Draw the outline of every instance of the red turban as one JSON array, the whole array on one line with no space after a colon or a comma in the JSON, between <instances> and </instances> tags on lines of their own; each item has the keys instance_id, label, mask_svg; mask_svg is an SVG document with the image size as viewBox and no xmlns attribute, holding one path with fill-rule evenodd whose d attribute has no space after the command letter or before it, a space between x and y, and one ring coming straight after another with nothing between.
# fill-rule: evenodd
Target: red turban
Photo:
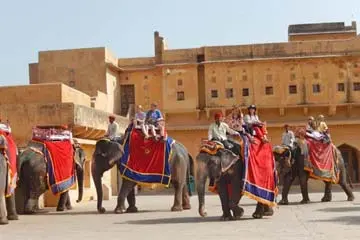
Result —
<instances>
[{"instance_id":1,"label":"red turban","mask_svg":"<svg viewBox=\"0 0 360 240\"><path fill-rule=\"evenodd\" d=\"M223 116L221 112L217 112L219 113L216 113L214 117L215 119L216 120L222 118L220 117L224 117Z\"/></svg>"}]
</instances>

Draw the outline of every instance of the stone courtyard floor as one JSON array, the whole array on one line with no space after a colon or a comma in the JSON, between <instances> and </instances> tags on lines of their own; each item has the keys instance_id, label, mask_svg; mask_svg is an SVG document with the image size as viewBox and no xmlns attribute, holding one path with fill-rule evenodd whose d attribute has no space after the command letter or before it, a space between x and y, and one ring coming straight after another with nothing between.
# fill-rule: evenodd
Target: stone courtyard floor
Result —
<instances>
[{"instance_id":1,"label":"stone courtyard floor","mask_svg":"<svg viewBox=\"0 0 360 240\"><path fill-rule=\"evenodd\" d=\"M21 219L4 226L0 226L0 240L19 239L25 240L38 239L56 240L73 239L91 239L104 240L121 239L136 240L145 239L154 240L203 239L210 240L215 239L219 240L242 239L275 239L279 240L306 239L360 239L360 192L355 192L356 201L347 203L344 193L336 192L333 196L333 202L327 203L320 203L321 193L313 193L309 195L313 202L307 205L293 204L276 208L274 217L257 220L252 219L251 215L255 208L255 202L246 198L241 201L245 211L243 219L238 221L224 222L218 221L221 214L220 203L217 196L208 194L206 198L208 217L202 219L197 212L197 195L191 198L193 209L188 211L180 212L169 212L174 197L167 195L146 195L138 196L137 201L140 213L117 215L112 213L116 200L104 201L104 205L108 212L102 215L96 213L96 202L93 201L74 205L74 210L62 213L57 213L52 209L45 209L49 212L31 216L20 216ZM293 194L289 198L293 203L301 200L300 194Z\"/></svg>"}]
</instances>

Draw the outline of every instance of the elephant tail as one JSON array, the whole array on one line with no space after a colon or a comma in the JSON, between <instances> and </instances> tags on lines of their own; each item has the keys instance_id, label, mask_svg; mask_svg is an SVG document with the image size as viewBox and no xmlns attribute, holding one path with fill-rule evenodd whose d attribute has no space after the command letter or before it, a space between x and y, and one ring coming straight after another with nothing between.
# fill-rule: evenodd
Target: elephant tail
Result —
<instances>
[{"instance_id":1,"label":"elephant tail","mask_svg":"<svg viewBox=\"0 0 360 240\"><path fill-rule=\"evenodd\" d=\"M191 155L189 154L188 153L189 161L189 166L187 172L187 184L188 188L189 196L192 196L192 194L194 187L194 161Z\"/></svg>"}]
</instances>

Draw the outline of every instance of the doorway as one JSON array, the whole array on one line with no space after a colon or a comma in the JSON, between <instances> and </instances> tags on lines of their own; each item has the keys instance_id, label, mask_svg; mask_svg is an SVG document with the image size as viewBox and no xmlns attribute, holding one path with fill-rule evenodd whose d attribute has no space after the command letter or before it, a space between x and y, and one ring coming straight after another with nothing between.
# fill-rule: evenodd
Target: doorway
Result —
<instances>
[{"instance_id":1,"label":"doorway","mask_svg":"<svg viewBox=\"0 0 360 240\"><path fill-rule=\"evenodd\" d=\"M121 110L120 114L121 116L125 116L128 114L129 108L130 106L135 104L135 89L134 85L121 85L120 88Z\"/></svg>"},{"instance_id":2,"label":"doorway","mask_svg":"<svg viewBox=\"0 0 360 240\"><path fill-rule=\"evenodd\" d=\"M343 157L345 164L346 169L349 176L352 182L357 183L359 183L360 182L359 165L358 153L357 149L349 145L345 144L343 144L338 147Z\"/></svg>"}]
</instances>

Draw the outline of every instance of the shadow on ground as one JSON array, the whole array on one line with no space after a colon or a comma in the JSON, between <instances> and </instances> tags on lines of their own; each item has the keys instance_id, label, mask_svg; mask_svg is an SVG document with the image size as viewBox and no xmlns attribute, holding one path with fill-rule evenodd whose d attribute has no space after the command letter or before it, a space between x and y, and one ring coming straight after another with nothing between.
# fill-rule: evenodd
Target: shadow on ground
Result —
<instances>
[{"instance_id":1,"label":"shadow on ground","mask_svg":"<svg viewBox=\"0 0 360 240\"><path fill-rule=\"evenodd\" d=\"M312 220L309 222L319 222L324 223L335 222L340 224L349 225L360 225L360 216L340 216L342 217L338 217L329 219L324 219Z\"/></svg>"},{"instance_id":2,"label":"shadow on ground","mask_svg":"<svg viewBox=\"0 0 360 240\"><path fill-rule=\"evenodd\" d=\"M326 212L349 212L360 211L360 207L350 206L348 207L341 207L333 208L329 207L329 208L318 209L317 211ZM360 217L360 214L359 215Z\"/></svg>"},{"instance_id":3,"label":"shadow on ground","mask_svg":"<svg viewBox=\"0 0 360 240\"><path fill-rule=\"evenodd\" d=\"M116 222L113 224L125 224L140 225L144 225L165 224L182 224L187 223L192 224L192 223L213 222L224 222L222 221L221 221L219 216L214 216L210 217L204 217L206 218L198 217L193 217L173 218L164 218L154 219L138 220L134 220L123 222ZM252 220L256 220L254 218L250 217L248 218L242 218L238 221Z\"/></svg>"},{"instance_id":4,"label":"shadow on ground","mask_svg":"<svg viewBox=\"0 0 360 240\"><path fill-rule=\"evenodd\" d=\"M44 210L42 210L32 215L38 215L57 216L63 216L67 215L68 216L87 215L108 215L115 214L113 210L109 210L102 214L101 214L96 211L72 211L72 210L61 212L56 212L56 210L48 209ZM122 213L125 214L136 214L156 212L157 213L165 213L172 212L169 210L140 210L136 213ZM119 215L123 215L121 214L116 214Z\"/></svg>"}]
</instances>

